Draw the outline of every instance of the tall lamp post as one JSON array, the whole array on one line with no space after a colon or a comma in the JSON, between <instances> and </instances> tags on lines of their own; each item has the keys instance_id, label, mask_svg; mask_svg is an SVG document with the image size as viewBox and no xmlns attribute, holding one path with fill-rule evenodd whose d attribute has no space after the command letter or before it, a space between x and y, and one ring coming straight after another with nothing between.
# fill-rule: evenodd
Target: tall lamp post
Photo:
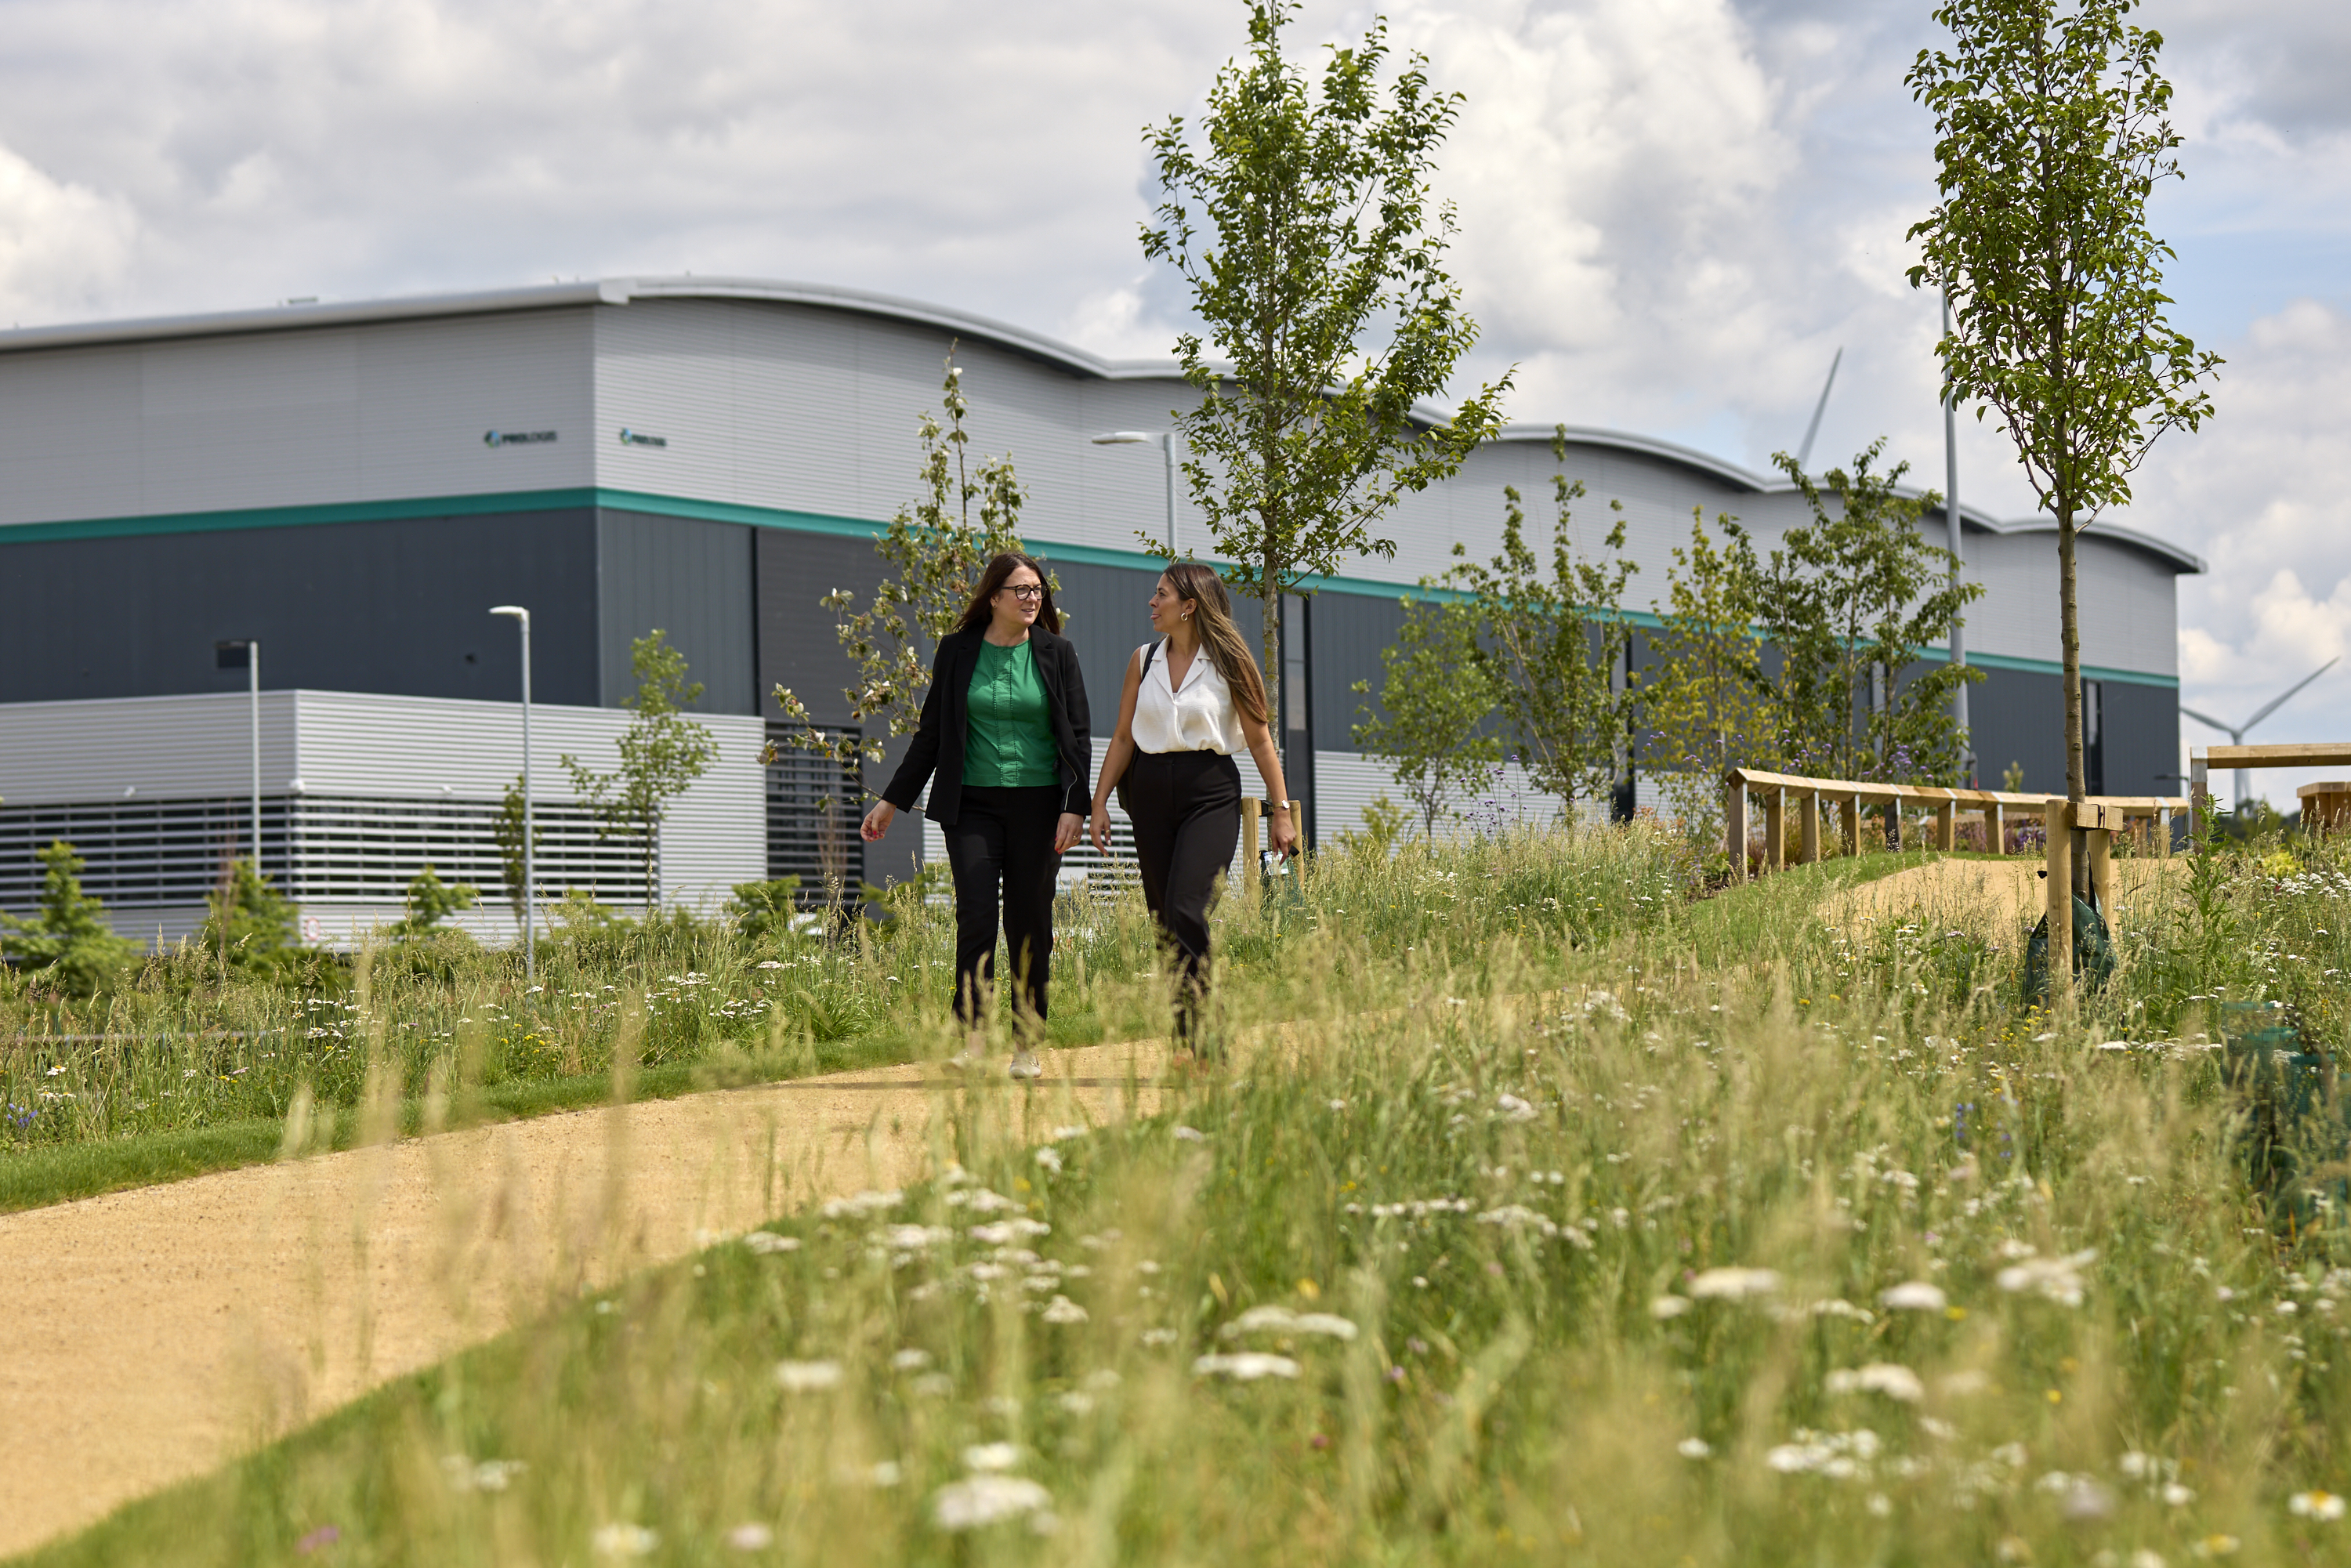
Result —
<instances>
[{"instance_id":1,"label":"tall lamp post","mask_svg":"<svg viewBox=\"0 0 2351 1568\"><path fill-rule=\"evenodd\" d=\"M1949 548L1952 555L1951 582L1955 591L1960 584L1964 570L1963 524L1959 503L1959 477L1955 431L1956 391L1947 375L1943 405L1947 483L1944 505L1948 526ZM1955 612L1949 637L1949 659L1953 666L1964 666L1967 661L1963 614ZM1956 685L1953 695L1955 725L1963 733L1970 728L1970 702L1968 684L1963 680ZM1974 749L1971 736L1961 758L1964 781L1971 787L1975 783ZM1943 332L1948 338L1950 331L1950 298L1947 290L1942 298Z\"/></svg>"},{"instance_id":2,"label":"tall lamp post","mask_svg":"<svg viewBox=\"0 0 2351 1568\"><path fill-rule=\"evenodd\" d=\"M1098 434L1090 438L1093 444L1157 444L1162 446L1165 457L1167 548L1171 560L1177 553L1176 526L1176 433L1170 432L1115 431Z\"/></svg>"},{"instance_id":3,"label":"tall lamp post","mask_svg":"<svg viewBox=\"0 0 2351 1568\"><path fill-rule=\"evenodd\" d=\"M531 701L530 613L527 608L512 605L492 607L490 614L517 620L520 637L523 757L522 778L523 816L523 941L525 949L527 986L535 985L534 917L535 884L535 852L530 734Z\"/></svg>"},{"instance_id":4,"label":"tall lamp post","mask_svg":"<svg viewBox=\"0 0 2351 1568\"><path fill-rule=\"evenodd\" d=\"M262 836L259 696L260 644L256 639L215 642L216 667L235 668L240 660L248 670L250 753L251 858L256 877L261 874L261 841Z\"/></svg>"}]
</instances>

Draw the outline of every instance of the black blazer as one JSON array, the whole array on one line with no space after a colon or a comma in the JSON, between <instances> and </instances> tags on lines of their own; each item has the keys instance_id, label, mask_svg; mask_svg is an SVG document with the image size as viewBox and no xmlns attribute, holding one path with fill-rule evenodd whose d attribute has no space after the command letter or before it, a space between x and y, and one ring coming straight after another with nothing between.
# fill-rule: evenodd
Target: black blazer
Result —
<instances>
[{"instance_id":1,"label":"black blazer","mask_svg":"<svg viewBox=\"0 0 2351 1568\"><path fill-rule=\"evenodd\" d=\"M913 743L882 797L901 811L911 810L926 780L932 783L925 816L948 826L958 820L967 735L968 691L984 633L958 631L942 640ZM1089 707L1074 643L1040 625L1031 625L1029 639L1040 676L1046 690L1064 791L1063 811L1085 816L1091 810L1090 768L1092 763Z\"/></svg>"}]
</instances>

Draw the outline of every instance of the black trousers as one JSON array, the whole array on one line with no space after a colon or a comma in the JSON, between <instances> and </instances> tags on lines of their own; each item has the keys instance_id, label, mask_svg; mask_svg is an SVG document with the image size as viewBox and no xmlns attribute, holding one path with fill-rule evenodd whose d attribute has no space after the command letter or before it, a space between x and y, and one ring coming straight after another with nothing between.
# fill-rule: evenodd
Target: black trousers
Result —
<instances>
[{"instance_id":1,"label":"black trousers","mask_svg":"<svg viewBox=\"0 0 2351 1568\"><path fill-rule=\"evenodd\" d=\"M1230 757L1210 752L1137 753L1123 779L1122 800L1130 818L1144 892L1165 946L1172 949L1176 969L1176 1027L1178 1042L1195 1041L1209 980L1209 911L1237 848L1242 789L1238 767Z\"/></svg>"},{"instance_id":2,"label":"black trousers","mask_svg":"<svg viewBox=\"0 0 2351 1568\"><path fill-rule=\"evenodd\" d=\"M1021 1009L1040 1023L1046 1018L1052 945L1052 914L1060 860L1052 842L1066 793L1058 786L999 788L967 786L962 789L957 821L943 829L956 890L956 1015L967 1024L978 1021L982 996L992 988L999 913Z\"/></svg>"}]
</instances>

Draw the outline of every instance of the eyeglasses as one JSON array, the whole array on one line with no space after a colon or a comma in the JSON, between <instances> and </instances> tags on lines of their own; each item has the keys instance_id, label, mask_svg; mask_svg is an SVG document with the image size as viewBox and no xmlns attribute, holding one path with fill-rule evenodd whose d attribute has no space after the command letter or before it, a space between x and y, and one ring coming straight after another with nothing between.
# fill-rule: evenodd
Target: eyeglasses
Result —
<instances>
[{"instance_id":1,"label":"eyeglasses","mask_svg":"<svg viewBox=\"0 0 2351 1568\"><path fill-rule=\"evenodd\" d=\"M1012 593L1019 600L1026 601L1040 601L1045 592L1044 587L1040 583L1021 585L1008 585L998 591Z\"/></svg>"}]
</instances>

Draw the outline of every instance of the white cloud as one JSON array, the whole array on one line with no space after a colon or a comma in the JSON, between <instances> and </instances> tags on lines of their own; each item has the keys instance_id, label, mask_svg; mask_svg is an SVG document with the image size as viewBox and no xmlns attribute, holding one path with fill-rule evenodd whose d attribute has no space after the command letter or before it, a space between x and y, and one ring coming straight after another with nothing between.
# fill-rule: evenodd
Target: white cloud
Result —
<instances>
[{"instance_id":1,"label":"white cloud","mask_svg":"<svg viewBox=\"0 0 2351 1568\"><path fill-rule=\"evenodd\" d=\"M11 321L43 319L62 308L89 310L100 305L124 273L138 225L127 204L86 187L57 180L0 145L0 317Z\"/></svg>"}]
</instances>

